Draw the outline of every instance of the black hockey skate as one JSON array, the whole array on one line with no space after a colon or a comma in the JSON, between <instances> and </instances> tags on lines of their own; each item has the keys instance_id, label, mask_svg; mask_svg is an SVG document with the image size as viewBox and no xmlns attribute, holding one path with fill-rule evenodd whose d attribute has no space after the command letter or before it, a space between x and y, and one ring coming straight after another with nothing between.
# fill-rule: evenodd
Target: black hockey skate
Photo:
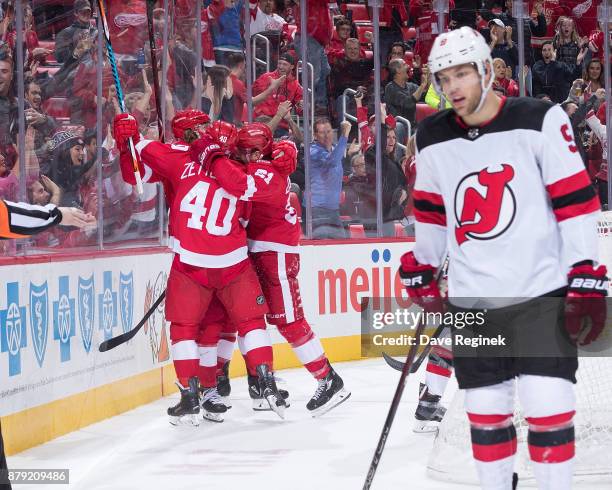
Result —
<instances>
[{"instance_id":1,"label":"black hockey skate","mask_svg":"<svg viewBox=\"0 0 612 490\"><path fill-rule=\"evenodd\" d=\"M252 400L252 409L255 411L271 411L270 405L265 398L261 395L258 377L249 375L248 380L249 395ZM289 394L287 390L279 389L279 393L284 400L287 408L291 407L290 406Z\"/></svg>"},{"instance_id":2,"label":"black hockey skate","mask_svg":"<svg viewBox=\"0 0 612 490\"><path fill-rule=\"evenodd\" d=\"M231 392L231 388L229 376L229 366L230 362L229 361L224 364L222 370L223 374L218 376L217 377L217 389L218 393L221 398L222 402L228 409L232 408L231 401L229 397Z\"/></svg>"},{"instance_id":3,"label":"black hockey skate","mask_svg":"<svg viewBox=\"0 0 612 490\"><path fill-rule=\"evenodd\" d=\"M314 394L308 403L306 407L311 413L313 418L324 414L348 399L352 393L344 389L344 384L342 379L334 370L330 365L330 371L326 376L318 381L318 386Z\"/></svg>"},{"instance_id":4,"label":"black hockey skate","mask_svg":"<svg viewBox=\"0 0 612 490\"><path fill-rule=\"evenodd\" d=\"M201 393L202 399L202 404L203 418L210 421L219 423L224 421L220 414L224 413L228 410L226 406L219 395L217 387L211 387L209 388L204 388Z\"/></svg>"},{"instance_id":5,"label":"black hockey skate","mask_svg":"<svg viewBox=\"0 0 612 490\"><path fill-rule=\"evenodd\" d=\"M188 387L184 387L177 381L176 383L180 391L181 398L178 404L172 407L168 408L167 412L170 418L171 425L189 425L198 426L200 422L200 411L198 387L199 387L199 381L197 377L191 377L188 383Z\"/></svg>"},{"instance_id":6,"label":"black hockey skate","mask_svg":"<svg viewBox=\"0 0 612 490\"><path fill-rule=\"evenodd\" d=\"M261 396L266 400L271 410L275 412L280 418L284 419L284 412L287 406L287 404L277 388L273 373L269 369L265 364L261 364L256 367L256 369L258 376L259 387Z\"/></svg>"},{"instance_id":7,"label":"black hockey skate","mask_svg":"<svg viewBox=\"0 0 612 490\"><path fill-rule=\"evenodd\" d=\"M415 421L413 431L419 433L437 432L439 428L439 425L443 418L446 410L440 403L441 396L430 394L427 387L424 383L420 383L419 393L420 393L418 406L415 412Z\"/></svg>"}]
</instances>

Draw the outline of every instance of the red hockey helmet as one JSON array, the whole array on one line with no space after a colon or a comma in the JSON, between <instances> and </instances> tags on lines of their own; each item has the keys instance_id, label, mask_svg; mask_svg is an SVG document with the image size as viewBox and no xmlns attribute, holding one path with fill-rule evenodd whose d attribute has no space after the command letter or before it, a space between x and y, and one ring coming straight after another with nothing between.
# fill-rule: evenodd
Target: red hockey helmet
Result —
<instances>
[{"instance_id":1,"label":"red hockey helmet","mask_svg":"<svg viewBox=\"0 0 612 490\"><path fill-rule=\"evenodd\" d=\"M237 145L238 149L245 152L257 150L262 152L263 155L268 155L272 149L273 139L273 135L271 129L266 124L258 122L246 124L238 131L238 136Z\"/></svg>"},{"instance_id":2,"label":"red hockey helmet","mask_svg":"<svg viewBox=\"0 0 612 490\"><path fill-rule=\"evenodd\" d=\"M198 126L210 123L210 117L206 114L200 111L192 109L186 109L177 112L171 122L172 130L175 138L179 139L183 139L185 130L190 129L196 129Z\"/></svg>"},{"instance_id":3,"label":"red hockey helmet","mask_svg":"<svg viewBox=\"0 0 612 490\"><path fill-rule=\"evenodd\" d=\"M207 128L206 133L225 150L228 152L232 152L235 148L238 134L236 127L230 123L220 120L214 122Z\"/></svg>"}]
</instances>

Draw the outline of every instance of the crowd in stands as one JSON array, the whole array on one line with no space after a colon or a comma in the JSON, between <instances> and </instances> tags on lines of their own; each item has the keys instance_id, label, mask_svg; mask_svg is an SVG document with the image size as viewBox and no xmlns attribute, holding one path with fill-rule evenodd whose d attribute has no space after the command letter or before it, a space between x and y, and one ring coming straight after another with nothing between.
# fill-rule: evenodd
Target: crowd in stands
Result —
<instances>
[{"instance_id":1,"label":"crowd in stands","mask_svg":"<svg viewBox=\"0 0 612 490\"><path fill-rule=\"evenodd\" d=\"M372 10L367 1L308 0L305 34L301 29L300 0L202 0L200 20L193 0L171 0L168 12L159 0L153 12L158 66L151 67L145 0L108 1L107 16L127 109L136 116L144 137L173 139L169 131L160 136L157 123L158 111L169 121L176 110L198 106L214 120L223 120L239 125L249 118L247 107L253 106L252 119L270 124L276 138L290 138L300 147L300 163L291 178L297 203L305 190L305 151L309 155L313 238L377 236L376 135L380 135L383 236L405 236L413 231L411 193L415 178L414 133L419 119L449 105L430 83L427 56L439 29L455 29L466 25L478 30L489 43L493 60L494 90L506 97L516 97L523 85L526 95L561 104L572 120L578 148L603 203L607 207L607 149L602 26L597 22L597 0L529 0L526 19L514 18L512 0L449 0L449 11L440 18L430 0L382 0L376 50ZM90 0L23 3L23 35L24 111L23 133L19 135L16 14L14 0L0 2L0 198L9 199L25 198L32 203L77 206L100 217L96 230L60 230L33 238L38 248L93 245L102 237L108 242L158 236L163 213L156 185L147 185L142 197L121 180L110 124L119 107L111 70L105 55L99 60L97 23ZM304 148L303 113L306 96L311 106L313 143ZM254 62L246 66L245 17L247 10ZM152 71L159 73L164 108L156 107ZM375 93L377 77L380 81L380 128L376 127ZM519 65L518 29L524 33L524 66ZM247 70L253 74L251 101L247 89ZM309 76L309 91L302 89L302 70ZM381 72L376 78L374 54L379 53ZM101 71L102 95L96 83ZM306 59L302 61L302 45L306 45Z\"/></svg>"}]
</instances>

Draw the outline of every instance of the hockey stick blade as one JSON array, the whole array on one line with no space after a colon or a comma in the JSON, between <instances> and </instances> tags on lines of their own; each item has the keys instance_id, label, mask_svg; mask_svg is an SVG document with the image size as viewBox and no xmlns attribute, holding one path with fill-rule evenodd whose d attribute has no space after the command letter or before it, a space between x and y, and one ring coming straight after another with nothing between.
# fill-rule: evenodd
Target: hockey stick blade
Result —
<instances>
[{"instance_id":1,"label":"hockey stick blade","mask_svg":"<svg viewBox=\"0 0 612 490\"><path fill-rule=\"evenodd\" d=\"M99 347L99 352L105 352L125 343L132 339L144 325L152 314L158 307L164 299L167 292L164 290L139 323L132 330L102 342Z\"/></svg>"},{"instance_id":2,"label":"hockey stick blade","mask_svg":"<svg viewBox=\"0 0 612 490\"><path fill-rule=\"evenodd\" d=\"M410 372L413 373L417 372L423 362L430 352L431 352L432 346L431 340L425 347L413 364L412 364ZM382 354L384 359L389 366L394 369L401 372L403 370L404 362L396 359L383 352ZM444 325L439 326L431 337L431 339L435 339L439 337L444 329Z\"/></svg>"},{"instance_id":3,"label":"hockey stick blade","mask_svg":"<svg viewBox=\"0 0 612 490\"><path fill-rule=\"evenodd\" d=\"M393 369L402 372L405 361L396 360L396 359L383 352L382 355L386 363Z\"/></svg>"}]
</instances>

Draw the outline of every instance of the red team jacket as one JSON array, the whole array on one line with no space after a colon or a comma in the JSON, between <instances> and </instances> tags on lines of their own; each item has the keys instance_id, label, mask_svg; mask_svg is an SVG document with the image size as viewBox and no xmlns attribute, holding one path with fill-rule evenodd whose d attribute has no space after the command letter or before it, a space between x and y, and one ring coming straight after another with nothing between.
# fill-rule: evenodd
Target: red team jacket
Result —
<instances>
[{"instance_id":1,"label":"red team jacket","mask_svg":"<svg viewBox=\"0 0 612 490\"><path fill-rule=\"evenodd\" d=\"M247 230L248 243L250 252L258 252L271 251L291 253L298 253L298 245L301 232L296 210L290 204L290 182L288 178L280 175L269 162L263 161L248 164L247 173L254 176L260 176L267 182L270 198L267 202L253 202L252 209L248 223Z\"/></svg>"},{"instance_id":2,"label":"red team jacket","mask_svg":"<svg viewBox=\"0 0 612 490\"><path fill-rule=\"evenodd\" d=\"M279 185L286 188L287 178L281 179L270 165L265 169L256 169L252 175L247 173L245 166L225 159L215 162L214 170L209 174L203 173L200 165L194 162L189 153L189 146L179 143L167 145L157 141L141 140L136 145L136 150L141 162L141 174L145 183L163 180L165 188L171 191L169 198L172 249L183 263L203 268L221 268L230 267L247 259L247 237L243 219L249 212L249 203L274 202L279 199ZM121 158L122 172L126 181L133 182L133 173L129 158Z\"/></svg>"}]
</instances>

